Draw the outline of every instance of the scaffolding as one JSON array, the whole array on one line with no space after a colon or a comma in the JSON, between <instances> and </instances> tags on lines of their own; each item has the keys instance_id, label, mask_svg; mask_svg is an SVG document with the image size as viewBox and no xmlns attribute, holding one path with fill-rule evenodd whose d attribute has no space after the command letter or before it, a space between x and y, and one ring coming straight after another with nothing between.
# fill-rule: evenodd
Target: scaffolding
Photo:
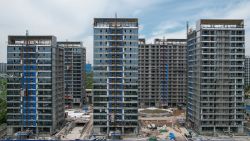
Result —
<instances>
[{"instance_id":1,"label":"scaffolding","mask_svg":"<svg viewBox=\"0 0 250 141\"><path fill-rule=\"evenodd\" d=\"M37 69L36 65L33 65L34 61L33 63L31 59L30 52L31 52L35 51L30 47L29 46L29 42L28 31L26 31L24 46L21 47L20 58L20 63L22 67L21 80L21 90L20 88L21 103L20 108L22 116L22 124L21 131L16 134L16 136L24 136L25 134L30 135L34 133L37 133L37 127L36 116L32 117L31 114L35 114L36 115L36 110L31 110L33 106L33 102L31 101L35 101L35 106L36 104L36 95L36 91L32 90L37 88L35 84L31 84L29 83L34 83L36 82L36 78L31 78L33 77L37 77L36 72L33 72L34 70L36 71ZM36 53L35 56L37 56Z\"/></svg>"}]
</instances>

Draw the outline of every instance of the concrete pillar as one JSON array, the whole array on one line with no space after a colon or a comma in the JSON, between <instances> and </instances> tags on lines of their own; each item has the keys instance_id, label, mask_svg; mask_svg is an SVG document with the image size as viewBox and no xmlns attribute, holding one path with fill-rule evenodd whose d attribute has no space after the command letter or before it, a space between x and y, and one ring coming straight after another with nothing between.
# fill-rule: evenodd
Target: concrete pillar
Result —
<instances>
[{"instance_id":1,"label":"concrete pillar","mask_svg":"<svg viewBox=\"0 0 250 141\"><path fill-rule=\"evenodd\" d=\"M243 134L244 132L244 127L242 126L240 127L238 127L238 132L239 134Z\"/></svg>"},{"instance_id":2,"label":"concrete pillar","mask_svg":"<svg viewBox=\"0 0 250 141\"><path fill-rule=\"evenodd\" d=\"M7 136L12 136L14 134L13 131L13 127L7 127Z\"/></svg>"},{"instance_id":3,"label":"concrete pillar","mask_svg":"<svg viewBox=\"0 0 250 141\"><path fill-rule=\"evenodd\" d=\"M109 126L108 128L107 126L107 136L109 136L110 130Z\"/></svg>"},{"instance_id":4,"label":"concrete pillar","mask_svg":"<svg viewBox=\"0 0 250 141\"><path fill-rule=\"evenodd\" d=\"M124 132L124 127L122 127L122 134L126 134Z\"/></svg>"}]
</instances>

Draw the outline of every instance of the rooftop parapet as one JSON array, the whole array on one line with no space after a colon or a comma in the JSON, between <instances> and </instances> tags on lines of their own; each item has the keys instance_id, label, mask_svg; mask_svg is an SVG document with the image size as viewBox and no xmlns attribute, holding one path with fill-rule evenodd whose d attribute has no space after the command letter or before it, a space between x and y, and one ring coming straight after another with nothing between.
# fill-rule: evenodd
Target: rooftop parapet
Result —
<instances>
[{"instance_id":1,"label":"rooftop parapet","mask_svg":"<svg viewBox=\"0 0 250 141\"><path fill-rule=\"evenodd\" d=\"M145 44L146 43L145 38L139 38L139 44Z\"/></svg>"},{"instance_id":2,"label":"rooftop parapet","mask_svg":"<svg viewBox=\"0 0 250 141\"><path fill-rule=\"evenodd\" d=\"M56 37L51 35L47 36L40 35L36 36L22 35L11 35L9 36L8 37L8 44L11 45L47 45L52 46L50 45L55 46L56 44Z\"/></svg>"},{"instance_id":3,"label":"rooftop parapet","mask_svg":"<svg viewBox=\"0 0 250 141\"><path fill-rule=\"evenodd\" d=\"M57 42L58 46L63 47L83 47L83 43L80 41L59 41L61 42Z\"/></svg>"},{"instance_id":4,"label":"rooftop parapet","mask_svg":"<svg viewBox=\"0 0 250 141\"><path fill-rule=\"evenodd\" d=\"M94 27L116 27L114 26L119 27L138 27L138 19L136 18L94 18Z\"/></svg>"},{"instance_id":5,"label":"rooftop parapet","mask_svg":"<svg viewBox=\"0 0 250 141\"><path fill-rule=\"evenodd\" d=\"M242 19L201 19L197 22L197 26L198 25L204 28L244 28L244 20Z\"/></svg>"},{"instance_id":6,"label":"rooftop parapet","mask_svg":"<svg viewBox=\"0 0 250 141\"><path fill-rule=\"evenodd\" d=\"M174 43L180 43L185 44L186 43L186 39L156 39L154 40L155 44L161 44Z\"/></svg>"}]
</instances>

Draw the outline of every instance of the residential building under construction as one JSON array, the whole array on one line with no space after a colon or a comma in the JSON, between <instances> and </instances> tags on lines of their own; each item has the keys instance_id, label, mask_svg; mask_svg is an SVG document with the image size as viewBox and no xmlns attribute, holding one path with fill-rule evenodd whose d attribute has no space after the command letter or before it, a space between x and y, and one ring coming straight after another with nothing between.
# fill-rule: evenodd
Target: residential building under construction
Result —
<instances>
[{"instance_id":1,"label":"residential building under construction","mask_svg":"<svg viewBox=\"0 0 250 141\"><path fill-rule=\"evenodd\" d=\"M27 34L23 36L8 36L7 57L7 73L10 77L7 81L7 135L10 136L16 135L19 140L23 136L27 136L31 134L36 135L50 134L51 135L55 133L63 124L64 120L64 94L63 55L63 49L57 46L57 41L55 36L30 36Z\"/></svg>"},{"instance_id":2,"label":"residential building under construction","mask_svg":"<svg viewBox=\"0 0 250 141\"><path fill-rule=\"evenodd\" d=\"M93 126L93 134L113 137L117 136L134 135L138 133L138 126L137 91L138 69L138 19L132 18L94 18L94 72L93 95L93 104L94 108L93 111L94 115L93 116L94 121Z\"/></svg>"},{"instance_id":3,"label":"residential building under construction","mask_svg":"<svg viewBox=\"0 0 250 141\"><path fill-rule=\"evenodd\" d=\"M76 107L80 108L85 100L85 74L86 54L86 49L83 47L82 42L72 41L66 41L62 42L57 42L58 46L64 48L64 73L65 93L64 95L65 99L65 107L67 108L71 108Z\"/></svg>"},{"instance_id":4,"label":"residential building under construction","mask_svg":"<svg viewBox=\"0 0 250 141\"><path fill-rule=\"evenodd\" d=\"M0 73L1 73L5 74L7 70L7 63L0 63Z\"/></svg>"},{"instance_id":5,"label":"residential building under construction","mask_svg":"<svg viewBox=\"0 0 250 141\"><path fill-rule=\"evenodd\" d=\"M245 84L245 88L249 86L250 84L250 56L245 56L245 63L244 61L245 67L245 81L244 86Z\"/></svg>"},{"instance_id":6,"label":"residential building under construction","mask_svg":"<svg viewBox=\"0 0 250 141\"><path fill-rule=\"evenodd\" d=\"M139 39L139 74L138 91L140 107L146 108L147 107L175 107L179 105L185 105L185 101L187 89L187 74L186 51L186 39L155 39L155 42L152 44L146 44L144 39Z\"/></svg>"},{"instance_id":7,"label":"residential building under construction","mask_svg":"<svg viewBox=\"0 0 250 141\"><path fill-rule=\"evenodd\" d=\"M245 50L245 39L244 20L239 19L202 19L197 22L195 30L189 28L188 35L188 40L187 44L188 48L188 96L187 117L190 127L197 131L199 134L209 134L216 135L221 133L232 134L243 133L244 115L244 72Z\"/></svg>"}]
</instances>

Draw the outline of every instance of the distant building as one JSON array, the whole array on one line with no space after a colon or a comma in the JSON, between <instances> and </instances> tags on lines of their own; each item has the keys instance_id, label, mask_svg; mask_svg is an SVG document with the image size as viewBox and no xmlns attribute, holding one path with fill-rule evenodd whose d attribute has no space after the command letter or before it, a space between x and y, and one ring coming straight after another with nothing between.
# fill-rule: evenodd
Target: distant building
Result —
<instances>
[{"instance_id":1,"label":"distant building","mask_svg":"<svg viewBox=\"0 0 250 141\"><path fill-rule=\"evenodd\" d=\"M79 107L81 107L84 101L86 96L85 91L85 74L86 54L86 49L83 47L82 42L66 41L64 42L58 42L58 46L64 48L64 73L65 93L65 104L66 108Z\"/></svg>"},{"instance_id":2,"label":"distant building","mask_svg":"<svg viewBox=\"0 0 250 141\"><path fill-rule=\"evenodd\" d=\"M6 73L7 69L7 63L0 63L0 73Z\"/></svg>"},{"instance_id":3,"label":"distant building","mask_svg":"<svg viewBox=\"0 0 250 141\"><path fill-rule=\"evenodd\" d=\"M250 85L250 56L245 56L245 87L246 87Z\"/></svg>"},{"instance_id":4,"label":"distant building","mask_svg":"<svg viewBox=\"0 0 250 141\"><path fill-rule=\"evenodd\" d=\"M202 19L197 22L196 30L190 30L188 34L187 51L188 49L188 92L187 120L190 126L200 134L212 134L212 135L224 133L231 133L235 134L239 133L243 133L244 126L243 126L245 118L244 93L244 81L245 41L245 37L244 20L230 19Z\"/></svg>"},{"instance_id":5,"label":"distant building","mask_svg":"<svg viewBox=\"0 0 250 141\"><path fill-rule=\"evenodd\" d=\"M155 39L155 43L151 44L146 44L144 39L140 39L139 44L139 78L138 91L139 101L140 107L162 107L167 106L174 107L180 105L185 105L185 102L187 90L187 72L186 49L186 39Z\"/></svg>"},{"instance_id":6,"label":"distant building","mask_svg":"<svg viewBox=\"0 0 250 141\"><path fill-rule=\"evenodd\" d=\"M245 108L246 112L246 119L245 128L248 135L250 135L250 93L247 93L246 91L245 96L245 104L246 110Z\"/></svg>"},{"instance_id":7,"label":"distant building","mask_svg":"<svg viewBox=\"0 0 250 141\"><path fill-rule=\"evenodd\" d=\"M85 66L86 70L85 72L88 74L92 72L92 65L90 64L86 64L86 68Z\"/></svg>"},{"instance_id":8,"label":"distant building","mask_svg":"<svg viewBox=\"0 0 250 141\"><path fill-rule=\"evenodd\" d=\"M249 93L245 95L245 99L246 109L246 113L250 121L250 93ZM249 127L250 127L250 126L249 125Z\"/></svg>"},{"instance_id":9,"label":"distant building","mask_svg":"<svg viewBox=\"0 0 250 141\"><path fill-rule=\"evenodd\" d=\"M88 104L92 104L93 102L92 103L93 99L92 101L93 95L93 90L91 89L86 89L86 98L87 96L86 101Z\"/></svg>"},{"instance_id":10,"label":"distant building","mask_svg":"<svg viewBox=\"0 0 250 141\"><path fill-rule=\"evenodd\" d=\"M7 57L7 74L13 76L7 80L7 135L12 136L19 131L31 130L35 134L49 134L51 135L57 132L64 122L64 90L63 55L63 48L57 47L57 41L55 36L8 36ZM18 135L23 135L23 133L19 133Z\"/></svg>"},{"instance_id":11,"label":"distant building","mask_svg":"<svg viewBox=\"0 0 250 141\"><path fill-rule=\"evenodd\" d=\"M138 132L138 108L137 91L138 83L137 85L138 77L138 19L134 18L94 18L94 67L93 100L94 109L93 110L94 115L93 116L94 123L93 124L93 135L114 136L136 135Z\"/></svg>"}]
</instances>

